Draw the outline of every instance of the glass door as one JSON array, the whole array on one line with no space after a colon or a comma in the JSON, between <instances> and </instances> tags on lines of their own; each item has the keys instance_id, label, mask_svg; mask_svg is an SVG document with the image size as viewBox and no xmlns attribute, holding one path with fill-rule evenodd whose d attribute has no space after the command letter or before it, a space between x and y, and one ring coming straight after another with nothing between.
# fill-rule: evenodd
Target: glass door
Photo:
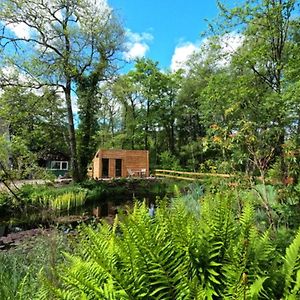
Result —
<instances>
[{"instance_id":1,"label":"glass door","mask_svg":"<svg viewBox=\"0 0 300 300\"><path fill-rule=\"evenodd\" d=\"M117 177L121 177L122 175L122 159L116 159L115 166L115 176Z\"/></svg>"}]
</instances>

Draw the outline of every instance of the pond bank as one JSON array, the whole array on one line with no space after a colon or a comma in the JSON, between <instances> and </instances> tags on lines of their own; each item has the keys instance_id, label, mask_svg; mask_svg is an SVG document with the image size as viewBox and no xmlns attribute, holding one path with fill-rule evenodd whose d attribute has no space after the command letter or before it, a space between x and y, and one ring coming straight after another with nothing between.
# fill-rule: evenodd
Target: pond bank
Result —
<instances>
[{"instance_id":1,"label":"pond bank","mask_svg":"<svg viewBox=\"0 0 300 300\"><path fill-rule=\"evenodd\" d=\"M80 223L104 218L111 223L115 215L119 210L123 210L133 205L133 199L145 200L149 204L155 202L157 198L161 198L172 195L173 187L169 186L165 181L153 179L149 180L141 179L135 179L125 180L102 181L88 181L83 183L79 186L70 184L63 187L28 186L24 186L20 189L23 200L22 206L16 207L6 205L6 209L1 211L0 205L0 248L5 249L9 247L17 245L26 239L52 227L65 229L75 227ZM47 206L41 206L41 202L40 198L44 199L50 195L55 194L61 189L66 193L73 191L75 194L84 190L86 194L86 198L82 205L75 206L68 209L57 209Z\"/></svg>"}]
</instances>

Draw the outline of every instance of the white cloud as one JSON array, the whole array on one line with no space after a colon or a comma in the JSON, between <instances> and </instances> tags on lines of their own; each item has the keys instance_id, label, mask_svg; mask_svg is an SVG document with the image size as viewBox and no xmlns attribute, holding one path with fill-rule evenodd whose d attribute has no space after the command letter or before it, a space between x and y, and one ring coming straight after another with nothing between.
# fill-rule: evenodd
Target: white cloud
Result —
<instances>
[{"instance_id":1,"label":"white cloud","mask_svg":"<svg viewBox=\"0 0 300 300\"><path fill-rule=\"evenodd\" d=\"M124 53L124 56L125 60L129 61L138 58L144 57L146 53L149 49L149 47L147 44L143 43L132 43L134 44L130 45L130 49L128 51Z\"/></svg>"},{"instance_id":2,"label":"white cloud","mask_svg":"<svg viewBox=\"0 0 300 300\"><path fill-rule=\"evenodd\" d=\"M188 66L187 63L193 54L201 53L200 54L197 59L204 61L208 57L207 55L210 50L210 41L207 37L201 41L198 41L194 43L188 42L183 44L179 44L175 49L174 53L171 60L171 64L170 69L174 72L180 69L188 70ZM244 38L242 35L232 32L219 37L218 41L219 45L218 56L216 56L216 66L221 67L228 65L232 56L243 43Z\"/></svg>"},{"instance_id":3,"label":"white cloud","mask_svg":"<svg viewBox=\"0 0 300 300\"><path fill-rule=\"evenodd\" d=\"M25 74L18 72L17 68L13 66L6 66L1 69L1 75L4 77L1 79L4 79L8 81L16 81L22 83L30 82L30 80Z\"/></svg>"},{"instance_id":4,"label":"white cloud","mask_svg":"<svg viewBox=\"0 0 300 300\"><path fill-rule=\"evenodd\" d=\"M16 24L7 24L7 26L18 38L27 39L30 37L30 28L24 23L20 23Z\"/></svg>"},{"instance_id":5,"label":"white cloud","mask_svg":"<svg viewBox=\"0 0 300 300\"><path fill-rule=\"evenodd\" d=\"M149 33L145 32L139 33L132 32L131 30L127 30L126 33L127 39L128 37L129 42L134 43L136 42L151 41L153 40L153 36Z\"/></svg>"},{"instance_id":6,"label":"white cloud","mask_svg":"<svg viewBox=\"0 0 300 300\"><path fill-rule=\"evenodd\" d=\"M153 40L153 36L149 33L145 32L141 33L135 33L129 30L128 29L126 33L127 41L125 45L127 49L127 51L123 53L123 55L124 59L128 61L143 57L146 55L147 51L149 51L149 47L148 43L152 41Z\"/></svg>"},{"instance_id":7,"label":"white cloud","mask_svg":"<svg viewBox=\"0 0 300 300\"><path fill-rule=\"evenodd\" d=\"M186 62L188 61L192 54L193 54L200 48L197 45L190 42L183 44L176 47L173 55L171 61L171 71L174 72L182 68L183 69L187 68L186 67Z\"/></svg>"},{"instance_id":8,"label":"white cloud","mask_svg":"<svg viewBox=\"0 0 300 300\"><path fill-rule=\"evenodd\" d=\"M97 7L98 9L99 10L103 12L104 11L111 11L112 9L109 5L107 0L86 0L91 3L89 4L92 5L93 5Z\"/></svg>"},{"instance_id":9,"label":"white cloud","mask_svg":"<svg viewBox=\"0 0 300 300\"><path fill-rule=\"evenodd\" d=\"M234 54L237 50L242 44L244 40L244 36L240 34L234 33L236 32L233 32L226 34L220 38L220 43L222 50L223 53Z\"/></svg>"},{"instance_id":10,"label":"white cloud","mask_svg":"<svg viewBox=\"0 0 300 300\"><path fill-rule=\"evenodd\" d=\"M221 58L217 61L217 64L220 68L229 64L232 56L238 49L243 43L244 39L244 36L236 33L235 32L231 32L222 36L219 38L220 50L220 54Z\"/></svg>"}]
</instances>

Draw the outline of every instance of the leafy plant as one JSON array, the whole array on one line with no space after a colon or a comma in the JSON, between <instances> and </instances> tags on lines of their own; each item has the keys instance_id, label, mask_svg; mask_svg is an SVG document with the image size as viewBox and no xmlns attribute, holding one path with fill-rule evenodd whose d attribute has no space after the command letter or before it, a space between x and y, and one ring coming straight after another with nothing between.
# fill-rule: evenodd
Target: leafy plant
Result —
<instances>
[{"instance_id":1,"label":"leafy plant","mask_svg":"<svg viewBox=\"0 0 300 300\"><path fill-rule=\"evenodd\" d=\"M180 166L178 158L168 151L164 151L159 155L160 163L160 167L164 169L179 170L180 168Z\"/></svg>"},{"instance_id":2,"label":"leafy plant","mask_svg":"<svg viewBox=\"0 0 300 300\"><path fill-rule=\"evenodd\" d=\"M170 203L162 200L155 211L155 216L151 217L145 204L136 202L132 212L127 215L117 216L112 226L104 222L95 228L84 226L80 232L79 242L75 253L66 255L67 264L60 265L57 270L58 281L55 285L45 282L41 294L43 299L215 299L280 299L294 299L298 297L300 283L299 258L299 233L287 249L285 258L281 259L271 238L271 233L267 231L263 233L259 231L255 223L255 209L250 201L243 202L241 212L236 199L231 193L226 195L217 194L213 198L209 195L201 199L199 211L187 209L186 202L179 197ZM295 298L287 298L290 293Z\"/></svg>"}]
</instances>

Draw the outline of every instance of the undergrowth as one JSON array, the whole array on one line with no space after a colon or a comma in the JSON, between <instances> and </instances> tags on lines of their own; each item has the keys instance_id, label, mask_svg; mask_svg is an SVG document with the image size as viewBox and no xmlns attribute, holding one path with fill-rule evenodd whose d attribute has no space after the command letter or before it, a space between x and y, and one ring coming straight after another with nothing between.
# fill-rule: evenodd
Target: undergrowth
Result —
<instances>
[{"instance_id":1,"label":"undergrowth","mask_svg":"<svg viewBox=\"0 0 300 300\"><path fill-rule=\"evenodd\" d=\"M190 299L300 299L300 231L297 232L290 245L286 244L285 255L281 256L275 243L277 231L270 228L262 232L257 226L255 216L255 207L250 198L245 198L242 202L230 193L203 196L200 201L191 199L189 204L179 196L170 203L162 200L156 208L155 217L150 217L146 204L136 202L132 212L127 215L117 216L113 225L105 223L97 227L85 226L81 229L75 253L65 253L67 263L61 264L57 270L58 281L54 283L44 278L44 285L37 298L44 299Z\"/></svg>"},{"instance_id":2,"label":"undergrowth","mask_svg":"<svg viewBox=\"0 0 300 300\"><path fill-rule=\"evenodd\" d=\"M56 266L63 261L62 250L67 250L67 244L64 236L53 230L50 235L47 235L33 238L33 240L29 240L16 248L5 251L0 251L0 299L11 300L23 300L36 299L38 296L41 284L40 279L42 273L48 277L54 283L56 279L54 273Z\"/></svg>"}]
</instances>

